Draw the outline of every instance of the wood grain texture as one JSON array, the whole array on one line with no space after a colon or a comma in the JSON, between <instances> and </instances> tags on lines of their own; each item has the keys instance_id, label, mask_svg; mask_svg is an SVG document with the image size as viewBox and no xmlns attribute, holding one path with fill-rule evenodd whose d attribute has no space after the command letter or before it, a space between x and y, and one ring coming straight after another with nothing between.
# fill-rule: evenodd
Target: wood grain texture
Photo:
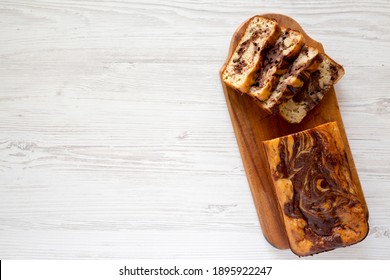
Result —
<instances>
[{"instance_id":1,"label":"wood grain texture","mask_svg":"<svg viewBox=\"0 0 390 280\"><path fill-rule=\"evenodd\" d=\"M286 14L297 20L312 38L322 43L328 54L345 67L346 75L336 86L337 97L349 142L370 212L370 234L362 243L315 256L310 259L390 259L390 157L390 99L389 95L390 53L390 4L386 0L276 1L201 0L197 1L133 1L13 0L0 3L0 259L51 258L55 259L138 258L186 258L297 259L291 252L274 248L263 238L241 160L219 78L218 72L227 55L231 37L238 25L253 15L272 12Z\"/></svg>"},{"instance_id":2,"label":"wood grain texture","mask_svg":"<svg viewBox=\"0 0 390 280\"><path fill-rule=\"evenodd\" d=\"M247 177L264 236L274 247L286 250L289 246L283 222L283 216L276 197L265 153L262 142L265 141L310 129L328 122L337 122L345 147L345 151L351 171L352 180L358 191L359 196L368 217L368 210L347 138L341 116L335 92L333 86L325 96L324 100L306 116L300 124L289 124L278 116L274 116L267 113L256 104L257 100L247 94L243 94L228 86L223 81L223 74L251 19L250 18L238 27L232 38L227 58L220 70L220 77L225 96ZM279 14L262 14L267 18L276 20L280 26L299 31L303 34L306 45L316 48L324 53L325 51L322 44L310 38L295 20L287 16Z\"/></svg>"}]
</instances>

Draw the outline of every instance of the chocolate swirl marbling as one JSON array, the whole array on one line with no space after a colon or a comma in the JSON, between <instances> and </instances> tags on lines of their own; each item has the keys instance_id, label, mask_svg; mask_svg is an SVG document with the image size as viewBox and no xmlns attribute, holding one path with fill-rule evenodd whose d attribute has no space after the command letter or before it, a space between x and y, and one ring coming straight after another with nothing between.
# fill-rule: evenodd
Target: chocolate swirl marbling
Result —
<instances>
[{"instance_id":1,"label":"chocolate swirl marbling","mask_svg":"<svg viewBox=\"0 0 390 280\"><path fill-rule=\"evenodd\" d=\"M366 236L368 228L366 211L358 194L356 186L352 182L350 169L340 134L336 123L329 123L315 128L287 136L264 142L277 197L284 220L291 249L300 256L316 253L352 244L361 240Z\"/></svg>"}]
</instances>

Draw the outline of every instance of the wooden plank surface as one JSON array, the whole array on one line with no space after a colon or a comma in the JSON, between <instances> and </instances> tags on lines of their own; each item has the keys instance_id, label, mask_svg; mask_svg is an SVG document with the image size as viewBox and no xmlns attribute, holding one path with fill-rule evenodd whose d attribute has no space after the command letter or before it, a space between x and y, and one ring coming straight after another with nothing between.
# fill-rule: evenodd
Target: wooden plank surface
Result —
<instances>
[{"instance_id":1,"label":"wooden plank surface","mask_svg":"<svg viewBox=\"0 0 390 280\"><path fill-rule=\"evenodd\" d=\"M297 20L312 38L322 43L328 54L345 67L346 75L335 88L346 131L370 212L370 234L361 244L315 256L310 259L333 259L350 258L367 259L390 258L390 194L388 190L390 185L390 54L390 3L384 0L347 2L340 0L316 1L156 1L82 1L54 0L22 1L0 1L0 258L176 258L297 259L289 250L279 250L269 245L262 235L219 80L218 71L225 59L232 34L239 24L255 14L272 12L286 14Z\"/></svg>"}]
</instances>

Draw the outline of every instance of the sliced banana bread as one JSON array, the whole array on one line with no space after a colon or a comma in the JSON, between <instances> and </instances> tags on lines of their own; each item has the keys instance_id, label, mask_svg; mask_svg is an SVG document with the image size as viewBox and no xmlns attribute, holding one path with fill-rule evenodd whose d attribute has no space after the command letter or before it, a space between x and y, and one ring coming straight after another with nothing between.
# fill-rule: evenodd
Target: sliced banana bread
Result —
<instances>
[{"instance_id":1,"label":"sliced banana bread","mask_svg":"<svg viewBox=\"0 0 390 280\"><path fill-rule=\"evenodd\" d=\"M264 101L258 102L260 106L268 112L272 114L276 113L278 109L278 105L282 103L301 91L305 82L309 78L310 74L316 70L321 62L322 62L322 58L318 49L312 47L304 46L301 50L299 55L289 68L288 72L281 76L275 90L273 91L268 99Z\"/></svg>"},{"instance_id":2,"label":"sliced banana bread","mask_svg":"<svg viewBox=\"0 0 390 280\"><path fill-rule=\"evenodd\" d=\"M287 72L290 64L297 56L304 43L303 35L300 32L281 27L281 32L274 46L267 51L265 58L261 67L258 71L255 82L251 87L249 91L250 95L257 98L262 101L267 100L275 88L281 75Z\"/></svg>"},{"instance_id":3,"label":"sliced banana bread","mask_svg":"<svg viewBox=\"0 0 390 280\"><path fill-rule=\"evenodd\" d=\"M277 38L280 32L280 28L276 21L259 16L256 16L250 20L244 34L231 57L222 75L224 82L231 87L236 89L244 93L248 92L249 88L254 82L256 72L259 68L262 62L264 54L264 50L274 45Z\"/></svg>"},{"instance_id":4,"label":"sliced banana bread","mask_svg":"<svg viewBox=\"0 0 390 280\"><path fill-rule=\"evenodd\" d=\"M279 114L290 123L300 123L310 110L320 103L324 96L330 89L335 84L339 81L344 74L344 68L334 61L328 56L325 54L321 54L323 60L316 71L312 73L305 86L305 89L301 92L295 95L290 99L279 105Z\"/></svg>"}]
</instances>

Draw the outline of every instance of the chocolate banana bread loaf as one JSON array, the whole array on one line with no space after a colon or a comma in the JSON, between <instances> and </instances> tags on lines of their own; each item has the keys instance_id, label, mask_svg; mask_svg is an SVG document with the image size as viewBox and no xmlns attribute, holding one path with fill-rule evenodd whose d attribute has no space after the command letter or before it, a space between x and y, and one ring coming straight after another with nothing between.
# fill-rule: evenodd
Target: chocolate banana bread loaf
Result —
<instances>
[{"instance_id":1,"label":"chocolate banana bread loaf","mask_svg":"<svg viewBox=\"0 0 390 280\"><path fill-rule=\"evenodd\" d=\"M302 256L313 254L353 244L364 239L368 231L367 213L361 197L351 178L351 172L343 143L337 124L332 122L311 129L286 136L263 142L267 157L277 199L279 204L291 250L297 255Z\"/></svg>"}]
</instances>

